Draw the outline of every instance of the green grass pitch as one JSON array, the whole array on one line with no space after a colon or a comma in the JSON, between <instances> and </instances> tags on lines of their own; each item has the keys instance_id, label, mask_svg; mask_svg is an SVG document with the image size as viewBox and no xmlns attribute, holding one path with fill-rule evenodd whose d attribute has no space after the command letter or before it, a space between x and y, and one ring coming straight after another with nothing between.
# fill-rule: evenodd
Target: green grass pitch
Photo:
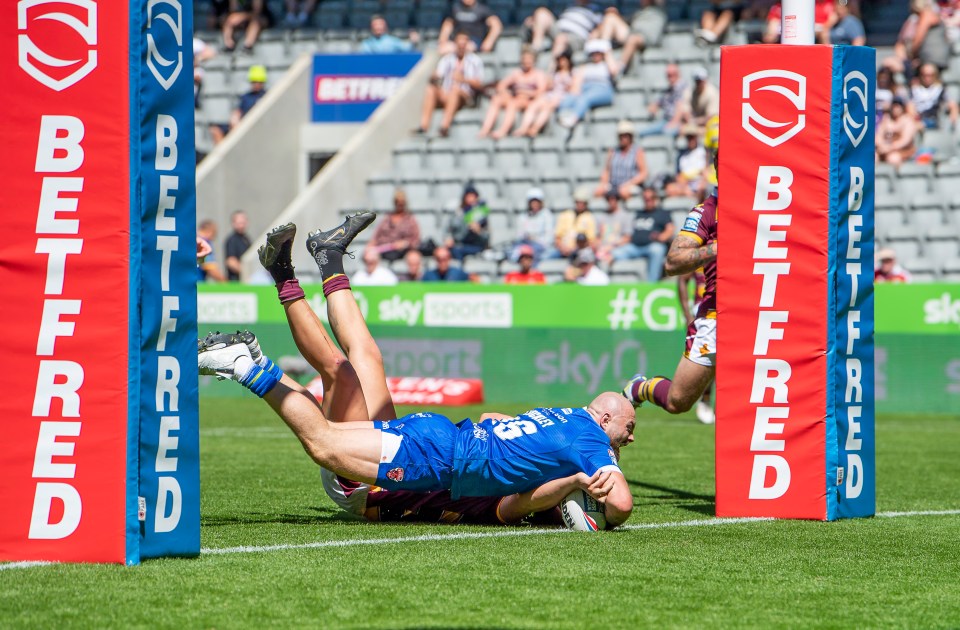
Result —
<instances>
[{"instance_id":1,"label":"green grass pitch","mask_svg":"<svg viewBox=\"0 0 960 630\"><path fill-rule=\"evenodd\" d=\"M635 494L636 508L626 530L596 534L469 526L367 524L344 520L321 491L317 471L295 439L265 405L250 398L204 400L201 409L202 487L202 540L205 551L245 546L281 549L202 554L200 558L153 560L138 567L57 565L0 570L0 627L183 628L282 627L367 628L904 627L960 627L960 514L891 516L831 523L783 521L707 524L713 513L713 430L694 421L642 409L635 444L623 450L622 465ZM882 512L940 511L960 509L959 423L955 417L887 416L877 419L878 509ZM457 418L478 413L474 408L449 411Z\"/></svg>"}]
</instances>

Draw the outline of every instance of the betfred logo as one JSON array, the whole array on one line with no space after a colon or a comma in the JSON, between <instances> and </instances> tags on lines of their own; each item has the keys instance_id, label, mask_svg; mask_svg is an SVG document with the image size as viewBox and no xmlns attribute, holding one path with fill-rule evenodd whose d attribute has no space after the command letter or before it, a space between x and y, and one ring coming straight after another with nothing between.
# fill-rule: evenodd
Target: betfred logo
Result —
<instances>
[{"instance_id":1,"label":"betfred logo","mask_svg":"<svg viewBox=\"0 0 960 630\"><path fill-rule=\"evenodd\" d=\"M20 0L17 7L18 23L18 64L25 72L40 83L56 91L61 91L79 82L97 66L97 6L94 0Z\"/></svg>"},{"instance_id":2,"label":"betfred logo","mask_svg":"<svg viewBox=\"0 0 960 630\"><path fill-rule=\"evenodd\" d=\"M806 77L797 73L780 69L774 69L755 72L744 77L742 85L742 126L751 136L771 147L776 147L788 141L802 131L806 125ZM774 98L771 94L781 96Z\"/></svg>"},{"instance_id":3,"label":"betfred logo","mask_svg":"<svg viewBox=\"0 0 960 630\"><path fill-rule=\"evenodd\" d=\"M869 89L868 78L860 71L851 71L844 76L843 89L843 128L854 147L858 147L869 129L869 115L867 94Z\"/></svg>"},{"instance_id":4,"label":"betfred logo","mask_svg":"<svg viewBox=\"0 0 960 630\"><path fill-rule=\"evenodd\" d=\"M179 0L149 0L147 7L147 65L150 71L164 90L169 90L179 76L183 66L183 45L182 8Z\"/></svg>"},{"instance_id":5,"label":"betfred logo","mask_svg":"<svg viewBox=\"0 0 960 630\"><path fill-rule=\"evenodd\" d=\"M319 105L338 104L369 103L384 101L397 91L402 83L404 77L366 76L316 76L315 81L314 102Z\"/></svg>"}]
</instances>

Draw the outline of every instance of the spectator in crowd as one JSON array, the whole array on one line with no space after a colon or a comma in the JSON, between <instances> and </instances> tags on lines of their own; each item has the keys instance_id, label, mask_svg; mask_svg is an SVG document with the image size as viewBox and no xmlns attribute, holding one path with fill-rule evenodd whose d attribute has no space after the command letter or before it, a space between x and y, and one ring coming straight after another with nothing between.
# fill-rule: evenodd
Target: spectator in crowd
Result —
<instances>
[{"instance_id":1,"label":"spectator in crowd","mask_svg":"<svg viewBox=\"0 0 960 630\"><path fill-rule=\"evenodd\" d=\"M880 249L877 255L878 262L875 268L875 282L906 283L911 282L911 276L909 272L897 263L896 254L891 248Z\"/></svg>"},{"instance_id":2,"label":"spectator in crowd","mask_svg":"<svg viewBox=\"0 0 960 630\"><path fill-rule=\"evenodd\" d=\"M643 258L648 261L648 281L657 282L662 278L663 266L669 244L673 237L675 229L671 216L662 206L658 192L653 187L646 187L643 192L644 208L636 213L630 242L613 251L613 261Z\"/></svg>"},{"instance_id":3,"label":"spectator in crowd","mask_svg":"<svg viewBox=\"0 0 960 630\"><path fill-rule=\"evenodd\" d=\"M574 192L574 208L562 212L557 218L554 239L554 249L549 253L549 258L569 258L578 248L577 237L583 235L586 246L591 246L595 243L597 235L597 227L595 218L589 208L591 193L589 186L581 186Z\"/></svg>"},{"instance_id":4,"label":"spectator in crowd","mask_svg":"<svg viewBox=\"0 0 960 630\"><path fill-rule=\"evenodd\" d=\"M908 97L908 93L905 87L897 82L894 72L888 67L881 67L877 72L876 88L875 92L876 112L876 124L879 124L884 113L888 112L894 98L900 98L906 100Z\"/></svg>"},{"instance_id":5,"label":"spectator in crowd","mask_svg":"<svg viewBox=\"0 0 960 630\"><path fill-rule=\"evenodd\" d=\"M536 137L546 125L562 101L569 93L573 83L573 67L572 58L569 52L563 52L555 58L555 68L552 78L548 83L548 90L530 103L525 110L521 123L512 135L518 137L523 136Z\"/></svg>"},{"instance_id":6,"label":"spectator in crowd","mask_svg":"<svg viewBox=\"0 0 960 630\"><path fill-rule=\"evenodd\" d=\"M225 282L226 278L217 263L215 253L213 246L217 233L217 227L214 221L207 219L200 222L197 229L197 237L203 240L209 248L209 252L204 256L202 262L198 257L198 263L197 267L198 275L198 282L210 281L211 282ZM201 249L200 244L198 246L198 253Z\"/></svg>"},{"instance_id":7,"label":"spectator in crowd","mask_svg":"<svg viewBox=\"0 0 960 630\"><path fill-rule=\"evenodd\" d=\"M477 93L483 88L483 62L477 54L468 51L469 37L465 32L458 32L454 40L456 45L454 51L442 57L431 81L427 88L423 104L419 133L426 133L430 126L433 113L437 107L443 108L443 115L439 132L441 136L446 137L455 115L462 107L474 104Z\"/></svg>"},{"instance_id":8,"label":"spectator in crowd","mask_svg":"<svg viewBox=\"0 0 960 630\"><path fill-rule=\"evenodd\" d=\"M663 7L664 0L641 0L639 9L631 18L629 24L615 7L608 8L604 13L603 20L598 31L598 39L611 41L614 47L622 49L620 61L621 67L625 70L629 68L636 53L641 52L649 46L659 47L667 20L667 15Z\"/></svg>"},{"instance_id":9,"label":"spectator in crowd","mask_svg":"<svg viewBox=\"0 0 960 630\"><path fill-rule=\"evenodd\" d=\"M240 124L241 119L253 108L266 93L265 85L267 81L267 71L263 65L254 65L248 70L249 91L240 97L237 105L232 112L229 123L215 123L210 125L209 130L214 144L219 144L230 131Z\"/></svg>"},{"instance_id":10,"label":"spectator in crowd","mask_svg":"<svg viewBox=\"0 0 960 630\"><path fill-rule=\"evenodd\" d=\"M720 107L719 90L709 81L709 73L705 67L697 67L693 73L693 85L686 88L680 102L681 114L681 120L683 124L695 124L698 128L698 134L702 135L705 131L707 121L714 116L718 116Z\"/></svg>"},{"instance_id":11,"label":"spectator in crowd","mask_svg":"<svg viewBox=\"0 0 960 630\"><path fill-rule=\"evenodd\" d=\"M389 54L413 51L419 43L420 37L418 32L410 29L408 42L403 40L389 33L387 20L382 15L373 15L370 21L370 36L362 41L360 51L364 53L379 54Z\"/></svg>"},{"instance_id":12,"label":"spectator in crowd","mask_svg":"<svg viewBox=\"0 0 960 630\"><path fill-rule=\"evenodd\" d=\"M247 54L251 54L262 30L269 27L273 22L273 18L266 0L229 0L229 11L223 22L222 28L223 46L226 52L232 52L236 49L235 30L240 29L245 29L243 47L242 51Z\"/></svg>"},{"instance_id":13,"label":"spectator in crowd","mask_svg":"<svg viewBox=\"0 0 960 630\"><path fill-rule=\"evenodd\" d=\"M405 269L398 277L400 281L411 282L421 281L423 276L422 255L420 251L416 249L409 249L404 257Z\"/></svg>"},{"instance_id":14,"label":"spectator in crowd","mask_svg":"<svg viewBox=\"0 0 960 630\"><path fill-rule=\"evenodd\" d=\"M598 234L596 249L597 259L608 264L612 259L612 254L614 250L630 242L634 221L632 216L624 210L620 197L615 189L609 189L605 195L608 206L606 213L597 216Z\"/></svg>"},{"instance_id":15,"label":"spectator in crowd","mask_svg":"<svg viewBox=\"0 0 960 630\"><path fill-rule=\"evenodd\" d=\"M232 282L238 282L241 278L241 258L250 246L251 242L246 232L248 223L247 215L241 209L231 214L231 225L233 232L227 239L225 243L225 264L227 272L227 279Z\"/></svg>"},{"instance_id":16,"label":"spectator in crowd","mask_svg":"<svg viewBox=\"0 0 960 630\"><path fill-rule=\"evenodd\" d=\"M898 73L902 73L911 79L922 64L932 63L942 71L948 68L951 50L947 35L947 30L940 17L935 0L910 0L911 13L901 28L894 50L894 55L885 59L883 65Z\"/></svg>"},{"instance_id":17,"label":"spectator in crowd","mask_svg":"<svg viewBox=\"0 0 960 630\"><path fill-rule=\"evenodd\" d=\"M706 151L699 141L700 136L698 128L694 125L686 125L683 130L683 134L686 140L687 146L678 156L676 177L666 185L665 194L669 197L703 197L707 183L709 164Z\"/></svg>"},{"instance_id":18,"label":"spectator in crowd","mask_svg":"<svg viewBox=\"0 0 960 630\"><path fill-rule=\"evenodd\" d=\"M588 61L576 69L572 86L570 92L561 102L558 109L558 121L560 125L569 129L574 127L590 109L612 104L614 95L614 81L620 71L619 64L614 60L609 42L604 40L590 40L585 45Z\"/></svg>"},{"instance_id":19,"label":"spectator in crowd","mask_svg":"<svg viewBox=\"0 0 960 630\"><path fill-rule=\"evenodd\" d=\"M521 53L520 65L497 84L496 93L489 106L482 126L478 134L480 138L490 136L495 139L503 138L510 132L517 118L517 113L525 111L530 104L546 92L548 81L547 75L535 65L537 56L531 50L526 50ZM500 110L504 111L502 123L497 130L493 131Z\"/></svg>"},{"instance_id":20,"label":"spectator in crowd","mask_svg":"<svg viewBox=\"0 0 960 630\"><path fill-rule=\"evenodd\" d=\"M564 271L564 280L568 282L575 282L581 285L590 286L599 286L608 285L610 281L609 276L596 265L596 256L592 249L588 248L583 248L578 251L571 262L571 265Z\"/></svg>"},{"instance_id":21,"label":"spectator in crowd","mask_svg":"<svg viewBox=\"0 0 960 630\"><path fill-rule=\"evenodd\" d=\"M452 255L450 250L445 247L437 247L433 254L434 259L436 263L436 267L423 274L422 279L423 282L437 282L441 281L450 282L463 282L469 280L469 276L458 266L451 265Z\"/></svg>"},{"instance_id":22,"label":"spectator in crowd","mask_svg":"<svg viewBox=\"0 0 960 630\"><path fill-rule=\"evenodd\" d=\"M512 260L518 260L522 252L528 249L532 252L535 259L539 260L553 244L555 229L553 214L544 204L544 193L542 189L535 187L529 189L526 196L527 204L527 212L519 218L518 237L511 255Z\"/></svg>"},{"instance_id":23,"label":"spectator in crowd","mask_svg":"<svg viewBox=\"0 0 960 630\"><path fill-rule=\"evenodd\" d=\"M206 30L214 31L221 30L224 21L230 10L230 0L212 0L210 3L210 10L206 17Z\"/></svg>"},{"instance_id":24,"label":"spectator in crowd","mask_svg":"<svg viewBox=\"0 0 960 630\"><path fill-rule=\"evenodd\" d=\"M193 39L194 75L194 101L195 109L199 109L201 105L200 99L204 77L203 63L211 59L216 56L216 51L214 47L206 44L202 39L195 37Z\"/></svg>"},{"instance_id":25,"label":"spectator in crowd","mask_svg":"<svg viewBox=\"0 0 960 630\"><path fill-rule=\"evenodd\" d=\"M575 0L556 17L546 6L538 7L531 16L524 21L524 25L531 33L531 48L537 51L544 50L546 37L552 38L552 53L554 57L567 50L578 51L583 49L585 44L599 26L603 18L597 6L589 0Z\"/></svg>"},{"instance_id":26,"label":"spectator in crowd","mask_svg":"<svg viewBox=\"0 0 960 630\"><path fill-rule=\"evenodd\" d=\"M375 230L368 246L374 248L384 260L394 261L404 257L409 250L420 248L420 229L415 216L409 212L407 205L407 199L405 191L399 188L394 191L393 202L394 210L382 219Z\"/></svg>"},{"instance_id":27,"label":"spectator in crowd","mask_svg":"<svg viewBox=\"0 0 960 630\"><path fill-rule=\"evenodd\" d=\"M648 105L648 111L656 118L655 122L638 133L640 137L665 134L671 136L675 136L679 133L683 113L683 109L680 105L687 88L687 82L681 78L679 66L673 62L666 66L665 72L668 85L658 99Z\"/></svg>"},{"instance_id":28,"label":"spectator in crowd","mask_svg":"<svg viewBox=\"0 0 960 630\"><path fill-rule=\"evenodd\" d=\"M535 259L534 249L529 245L521 245L518 249L518 262L520 269L506 274L504 281L507 284L546 284L546 279L543 273L533 268Z\"/></svg>"},{"instance_id":29,"label":"spectator in crowd","mask_svg":"<svg viewBox=\"0 0 960 630\"><path fill-rule=\"evenodd\" d=\"M939 0L939 10L941 19L947 30L948 40L952 43L960 42L960 0Z\"/></svg>"},{"instance_id":30,"label":"spectator in crowd","mask_svg":"<svg viewBox=\"0 0 960 630\"><path fill-rule=\"evenodd\" d=\"M449 221L447 231L448 236L445 240L445 247L449 249L455 259L462 261L466 256L478 254L489 247L488 219L490 210L484 201L480 197L479 193L472 183L468 183L464 189L460 206Z\"/></svg>"},{"instance_id":31,"label":"spectator in crowd","mask_svg":"<svg viewBox=\"0 0 960 630\"><path fill-rule=\"evenodd\" d=\"M367 246L364 250L362 260L364 264L364 268L354 273L351 277L351 284L357 286L390 286L398 284L398 278L390 269L381 264L381 257L376 248Z\"/></svg>"},{"instance_id":32,"label":"spectator in crowd","mask_svg":"<svg viewBox=\"0 0 960 630\"><path fill-rule=\"evenodd\" d=\"M711 7L703 11L701 15L701 28L694 31L697 41L706 45L715 44L721 41L731 25L740 20L741 16L746 4L742 1L730 0L711 0Z\"/></svg>"},{"instance_id":33,"label":"spectator in crowd","mask_svg":"<svg viewBox=\"0 0 960 630\"><path fill-rule=\"evenodd\" d=\"M827 21L824 28L819 35L820 42L824 44L862 46L866 44L866 39L864 25L860 18L859 4L858 0L835 0L834 10L831 16Z\"/></svg>"},{"instance_id":34,"label":"spectator in crowd","mask_svg":"<svg viewBox=\"0 0 960 630\"><path fill-rule=\"evenodd\" d=\"M494 50L497 41L503 30L503 25L500 19L484 4L476 0L459 0L454 2L450 13L442 22L438 40L438 53L445 54L455 52L459 47L455 39L451 39L452 34L463 32L468 36L467 46L468 52L490 52Z\"/></svg>"},{"instance_id":35,"label":"spectator in crowd","mask_svg":"<svg viewBox=\"0 0 960 630\"><path fill-rule=\"evenodd\" d=\"M958 115L958 107L956 102L948 98L945 87L941 80L939 70L934 64L928 63L921 66L918 73L918 80L914 81L910 88L910 100L908 106L908 110L921 124L924 129L938 129L940 125L940 113L942 109L946 108L952 126L956 126Z\"/></svg>"},{"instance_id":36,"label":"spectator in crowd","mask_svg":"<svg viewBox=\"0 0 960 630\"><path fill-rule=\"evenodd\" d=\"M635 127L629 120L621 120L617 125L616 131L618 139L618 145L616 149L609 149L604 167L600 176L600 181L594 193L596 197L606 196L609 192L616 192L620 199L626 200L633 196L641 185L646 181L648 174L645 152L635 140Z\"/></svg>"},{"instance_id":37,"label":"spectator in crowd","mask_svg":"<svg viewBox=\"0 0 960 630\"><path fill-rule=\"evenodd\" d=\"M914 117L907 114L905 102L899 98L894 98L889 110L882 118L876 132L876 151L878 160L897 166L912 158L916 152L916 143L918 131L918 125Z\"/></svg>"},{"instance_id":38,"label":"spectator in crowd","mask_svg":"<svg viewBox=\"0 0 960 630\"><path fill-rule=\"evenodd\" d=\"M775 2L770 8L767 18L767 24L762 39L763 43L775 44L780 42L782 11L780 2ZM815 0L815 35L821 33L825 30L834 10L834 0Z\"/></svg>"},{"instance_id":39,"label":"spectator in crowd","mask_svg":"<svg viewBox=\"0 0 960 630\"><path fill-rule=\"evenodd\" d=\"M297 29L307 27L318 0L286 0L286 13L284 21L284 26L289 29Z\"/></svg>"}]
</instances>

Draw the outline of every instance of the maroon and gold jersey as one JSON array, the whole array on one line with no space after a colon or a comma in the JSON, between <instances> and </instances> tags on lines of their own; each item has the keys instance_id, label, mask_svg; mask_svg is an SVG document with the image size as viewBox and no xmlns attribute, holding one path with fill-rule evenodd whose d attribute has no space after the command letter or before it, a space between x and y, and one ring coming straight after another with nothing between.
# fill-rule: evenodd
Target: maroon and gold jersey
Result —
<instances>
[{"instance_id":1,"label":"maroon and gold jersey","mask_svg":"<svg viewBox=\"0 0 960 630\"><path fill-rule=\"evenodd\" d=\"M691 210L684 223L680 233L697 241L701 246L717 240L717 227L718 199L717 195L712 195ZM716 302L717 263L715 258L703 266L703 271L705 278L705 290L696 314L697 318L715 316Z\"/></svg>"},{"instance_id":2,"label":"maroon and gold jersey","mask_svg":"<svg viewBox=\"0 0 960 630\"><path fill-rule=\"evenodd\" d=\"M366 502L365 518L370 521L389 522L427 522L431 523L497 525L515 525L519 522L506 522L499 513L499 506L504 497L469 497L453 500L448 490L424 493L396 490L387 490L376 487L370 489ZM533 515L523 521L539 524L562 525L562 520L558 507Z\"/></svg>"}]
</instances>

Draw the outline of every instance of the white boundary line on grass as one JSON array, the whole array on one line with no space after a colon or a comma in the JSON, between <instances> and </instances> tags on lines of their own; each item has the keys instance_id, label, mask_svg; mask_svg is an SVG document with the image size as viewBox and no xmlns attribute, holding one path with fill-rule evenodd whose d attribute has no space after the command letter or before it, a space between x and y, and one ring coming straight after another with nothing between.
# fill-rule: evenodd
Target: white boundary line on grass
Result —
<instances>
[{"instance_id":1,"label":"white boundary line on grass","mask_svg":"<svg viewBox=\"0 0 960 630\"><path fill-rule=\"evenodd\" d=\"M203 548L200 553L205 556L249 553L262 553L278 551L315 549L420 542L518 537L546 534L573 534L573 530L558 528L535 528L497 531L471 532L461 532L446 534L431 534L401 537L339 540L297 544L284 544L260 546L244 546L220 548ZM720 526L778 520L771 518L714 518L683 521L635 524L621 527L622 530L641 530ZM925 516L951 516L960 515L960 509L952 510L933 510L890 512L878 512L875 518L895 518ZM0 564L0 571L11 569L19 569L58 564L54 562L30 561Z\"/></svg>"}]
</instances>

